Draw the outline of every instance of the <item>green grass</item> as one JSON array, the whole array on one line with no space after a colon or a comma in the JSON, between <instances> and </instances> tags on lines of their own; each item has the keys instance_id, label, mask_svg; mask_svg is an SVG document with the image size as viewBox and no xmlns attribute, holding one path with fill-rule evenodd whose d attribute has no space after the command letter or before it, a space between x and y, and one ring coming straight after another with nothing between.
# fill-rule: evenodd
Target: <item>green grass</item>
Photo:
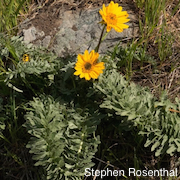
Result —
<instances>
[{"instance_id":1,"label":"green grass","mask_svg":"<svg viewBox=\"0 0 180 180\"><path fill-rule=\"evenodd\" d=\"M27 13L28 9L29 0L4 0L0 1L0 18L1 22L0 27L0 32L3 32L9 34L14 34L14 36L17 32L17 26L19 22L19 18L22 14Z\"/></svg>"},{"instance_id":2,"label":"green grass","mask_svg":"<svg viewBox=\"0 0 180 180\"><path fill-rule=\"evenodd\" d=\"M165 61L169 60L171 55L172 55L172 45L174 41L175 38L177 38L175 34L171 33L172 29L169 29L169 27L168 22L174 17L171 15L176 13L180 2L174 5L172 1L164 0L135 0L136 5L139 10L139 28L140 30L139 35L140 36L129 43L129 50L126 54L127 59L125 64L126 68L126 73L127 77L131 76L133 72L133 63L137 60L134 55L137 54L139 49L144 49L142 50L141 51L141 57L137 58L141 62L140 65L143 66L143 62L147 63L146 57L144 57L148 54L153 57L154 56L155 56L156 62L161 64L162 65L164 61ZM149 53L149 47L153 48L154 53ZM172 6L174 7L171 11L167 10L167 9Z\"/></svg>"}]
</instances>

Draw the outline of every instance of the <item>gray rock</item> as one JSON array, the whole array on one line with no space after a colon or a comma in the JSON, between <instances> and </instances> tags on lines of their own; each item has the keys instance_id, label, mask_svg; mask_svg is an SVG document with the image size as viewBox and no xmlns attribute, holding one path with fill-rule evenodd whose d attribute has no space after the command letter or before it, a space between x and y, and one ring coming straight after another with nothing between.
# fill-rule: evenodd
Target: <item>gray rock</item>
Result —
<instances>
[{"instance_id":1,"label":"gray rock","mask_svg":"<svg viewBox=\"0 0 180 180\"><path fill-rule=\"evenodd\" d=\"M24 40L27 44L28 43L35 41L35 40L45 36L45 33L42 31L37 30L34 26L32 26L28 29L23 29Z\"/></svg>"},{"instance_id":2,"label":"gray rock","mask_svg":"<svg viewBox=\"0 0 180 180\"><path fill-rule=\"evenodd\" d=\"M24 41L29 42L33 42L34 44L48 48L55 52L57 55L63 57L67 55L74 55L79 53L83 53L86 49L91 50L97 46L98 42L103 26L98 23L102 20L99 12L99 8L95 8L91 9L81 10L72 11L68 10L63 13L61 13L59 19L61 19L61 24L57 27L52 27L52 29L56 29L56 31L53 35L51 34L44 33L42 29L40 30L34 26L32 22L31 26L27 29L23 29ZM137 22L135 14L127 7L122 10L127 10L130 16L129 18L132 19L127 23L130 27L121 33L116 32L112 29L108 34L105 39L102 43L99 50L99 54L104 54L122 40L126 38L132 38L135 36L137 36L138 30Z\"/></svg>"},{"instance_id":3,"label":"gray rock","mask_svg":"<svg viewBox=\"0 0 180 180\"><path fill-rule=\"evenodd\" d=\"M69 12L65 12L63 17L63 21L60 27L58 28L60 29L56 35L56 41L53 46L52 48L56 54L60 56L64 56L68 54L74 54L83 53L85 49L89 49L89 51L93 49L97 46L100 35L103 27L102 26L102 25L98 23L101 21L101 18L98 12L99 12L99 7L98 9L88 10L82 12L78 14L79 13L73 14L70 10ZM117 32L112 29L108 34L106 38L104 42L103 41L100 47L99 52L103 54L107 52L107 50L108 50L114 46L121 40L125 38L131 37L131 39L134 35L134 32L135 28L133 28L132 23L134 22L128 22L130 23L126 23L131 27L120 33ZM136 27L136 34L138 30Z\"/></svg>"},{"instance_id":4,"label":"gray rock","mask_svg":"<svg viewBox=\"0 0 180 180\"><path fill-rule=\"evenodd\" d=\"M42 41L42 46L46 48L48 48L48 47L50 44L51 40L51 36L45 36L45 37Z\"/></svg>"},{"instance_id":5,"label":"gray rock","mask_svg":"<svg viewBox=\"0 0 180 180\"><path fill-rule=\"evenodd\" d=\"M36 40L36 28L33 26L28 29L27 30L23 29L24 41L28 43L32 42L32 41Z\"/></svg>"}]
</instances>

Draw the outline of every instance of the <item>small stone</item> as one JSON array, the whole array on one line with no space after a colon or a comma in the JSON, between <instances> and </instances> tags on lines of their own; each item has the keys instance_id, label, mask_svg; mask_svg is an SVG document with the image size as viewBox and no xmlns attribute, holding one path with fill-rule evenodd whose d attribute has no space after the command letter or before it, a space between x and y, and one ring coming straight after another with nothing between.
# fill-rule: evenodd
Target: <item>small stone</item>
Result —
<instances>
[{"instance_id":1,"label":"small stone","mask_svg":"<svg viewBox=\"0 0 180 180\"><path fill-rule=\"evenodd\" d=\"M23 31L24 41L27 43L29 43L35 40L36 40L36 34L35 36L36 32L36 28L34 26L30 27L30 28L25 30L24 28Z\"/></svg>"},{"instance_id":2,"label":"small stone","mask_svg":"<svg viewBox=\"0 0 180 180\"><path fill-rule=\"evenodd\" d=\"M36 39L40 39L39 38L44 36L46 34L42 31L37 30L34 26L32 26L28 29L23 29L23 32L24 40L27 44L28 43L35 41Z\"/></svg>"}]
</instances>

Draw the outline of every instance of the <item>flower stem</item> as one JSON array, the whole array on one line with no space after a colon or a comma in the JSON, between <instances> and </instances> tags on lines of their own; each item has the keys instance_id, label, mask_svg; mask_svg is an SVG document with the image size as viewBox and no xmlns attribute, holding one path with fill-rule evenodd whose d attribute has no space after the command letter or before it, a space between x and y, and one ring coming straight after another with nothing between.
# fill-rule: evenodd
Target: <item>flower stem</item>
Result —
<instances>
[{"instance_id":1,"label":"flower stem","mask_svg":"<svg viewBox=\"0 0 180 180\"><path fill-rule=\"evenodd\" d=\"M106 24L105 24L102 30L99 40L97 47L95 49L96 52L98 52L100 45L102 41L103 34L106 26ZM103 39L104 39L104 38L103 37Z\"/></svg>"}]
</instances>

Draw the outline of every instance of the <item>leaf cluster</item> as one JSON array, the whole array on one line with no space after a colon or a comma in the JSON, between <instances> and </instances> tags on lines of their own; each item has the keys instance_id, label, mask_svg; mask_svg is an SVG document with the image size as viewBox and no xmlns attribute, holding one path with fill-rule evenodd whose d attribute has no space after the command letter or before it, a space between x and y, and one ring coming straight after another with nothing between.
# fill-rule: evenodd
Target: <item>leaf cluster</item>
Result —
<instances>
[{"instance_id":1,"label":"leaf cluster","mask_svg":"<svg viewBox=\"0 0 180 180\"><path fill-rule=\"evenodd\" d=\"M5 128L5 122L4 124L5 118L3 112L4 112L3 101L3 100L0 96L0 137L3 137L2 132Z\"/></svg>"},{"instance_id":2,"label":"leaf cluster","mask_svg":"<svg viewBox=\"0 0 180 180\"><path fill-rule=\"evenodd\" d=\"M38 91L43 92L44 87L49 85L54 81L54 76L61 67L62 67L63 63L52 53L45 53L45 49L37 48L28 43L28 45L24 43L22 38L17 36L13 36L12 38L6 37L0 37L1 42L0 46L0 50L1 74L2 74L1 79L10 87L19 92L23 92L23 89L27 89L31 90L36 95ZM23 62L22 58L24 54L28 54L29 58L29 62Z\"/></svg>"},{"instance_id":3,"label":"leaf cluster","mask_svg":"<svg viewBox=\"0 0 180 180\"><path fill-rule=\"evenodd\" d=\"M133 54L127 49L125 50L121 49L114 52L111 57L103 57L102 60L106 65L106 70L100 75L98 80L88 82L83 79L73 76L75 60L74 57L68 58L63 60L57 57L52 53L46 53L44 49L35 48L34 46L24 44L21 37L13 37L10 39L0 36L0 68L1 72L0 81L1 86L0 93L4 102L0 100L0 113L6 111L7 117L2 119L0 114L0 133L5 127L4 121L17 129L11 134L15 139L20 136L15 135L21 128L21 132L27 130L30 135L30 140L27 145L33 157L36 166L43 167L47 179L60 179L69 180L80 179L84 176L85 169L93 166L92 159L97 151L97 148L100 142L99 137L95 135L97 127L103 117L104 123L115 119L119 121L119 125L127 131L133 128L147 138L145 145L146 147L151 145L151 150L155 151L156 157L165 153L172 155L177 152L180 152L180 135L179 131L180 125L180 118L179 113L180 103L177 99L177 104L171 103L164 94L160 100L156 99L147 88L143 88L127 81L118 71L118 67L122 65L117 63L121 60L125 60L127 54ZM30 61L26 62L21 61L24 53L29 54ZM133 57L138 60L141 54L138 49ZM109 129L113 129L114 125L110 125ZM8 126L6 126L6 132L8 132ZM23 118L25 114L25 125ZM103 115L105 111L107 116ZM21 127L24 123L24 129ZM8 108L5 111L4 107Z\"/></svg>"},{"instance_id":4,"label":"leaf cluster","mask_svg":"<svg viewBox=\"0 0 180 180\"><path fill-rule=\"evenodd\" d=\"M35 165L37 166L41 165L46 169L47 175L47 179L74 179L72 180L79 179L84 175L85 168L90 167L94 165L91 161L97 149L98 144L100 143L99 138L94 135L97 125L99 122L100 117L99 113L95 112L91 115L88 110L84 111L81 109L76 109L73 107L68 107L67 104L61 103L56 101L51 97L42 96L39 98L34 98L34 100L29 103L31 110L25 115L26 121L25 126L30 134L32 135L31 139L28 144L26 148L30 148L30 153L34 153L33 158L36 162Z\"/></svg>"},{"instance_id":5,"label":"leaf cluster","mask_svg":"<svg viewBox=\"0 0 180 180\"><path fill-rule=\"evenodd\" d=\"M115 70L107 70L99 79L98 83L93 84L95 85L93 86L105 95L104 101L99 107L111 110L111 115L115 112L117 116L125 117L118 123L123 123L126 130L129 126L138 128L140 134L144 135L148 138L144 146L146 147L151 145L151 150L155 151L155 155L158 156L165 153L172 155L176 152L180 152L180 135L179 131L180 125L180 116L178 112L180 105L179 101L177 99L177 104L174 104L169 101L164 94L160 100L156 99L147 88L143 88L133 83L130 83L124 79L124 78L120 73ZM174 109L174 112L170 111Z\"/></svg>"},{"instance_id":6,"label":"leaf cluster","mask_svg":"<svg viewBox=\"0 0 180 180\"><path fill-rule=\"evenodd\" d=\"M46 53L45 49L41 49L33 46L30 44L25 44L20 37L13 37L9 39L8 37L1 37L0 51L1 65L1 84L4 90L2 93L3 97L7 99L4 103L9 110L9 115L6 119L6 123L12 125L12 130L7 126L6 132L13 136L13 138L17 143L19 135L17 135L20 131L27 130L31 137L31 138L27 146L32 154L35 161L35 165L43 167L45 170L47 179L80 179L84 174L84 169L93 166L92 159L97 149L98 144L100 143L99 138L95 136L96 128L103 116L98 113L97 109L97 105L92 105L93 101L91 98L93 93L87 94L92 83L87 84L87 82L76 80L73 74L74 62L71 62L67 59L63 61L52 53ZM24 54L28 54L30 58L28 62L23 62L22 58ZM26 121L25 125L26 129L22 127L24 113ZM89 99L85 101L84 97L89 97ZM28 136L25 131L25 136Z\"/></svg>"}]
</instances>

